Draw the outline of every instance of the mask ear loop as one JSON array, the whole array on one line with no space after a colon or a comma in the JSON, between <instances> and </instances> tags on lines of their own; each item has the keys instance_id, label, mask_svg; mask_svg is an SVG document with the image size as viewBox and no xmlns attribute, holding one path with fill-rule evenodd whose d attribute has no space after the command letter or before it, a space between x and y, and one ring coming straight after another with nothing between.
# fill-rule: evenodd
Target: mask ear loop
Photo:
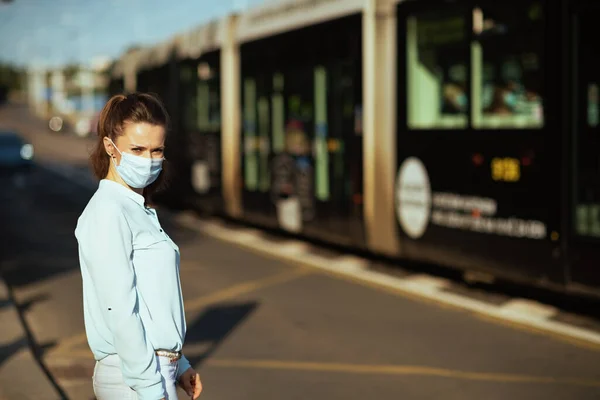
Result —
<instances>
[{"instance_id":1,"label":"mask ear loop","mask_svg":"<svg viewBox=\"0 0 600 400\"><path fill-rule=\"evenodd\" d=\"M114 149L122 155L122 152L118 149L116 145L112 140L111 138L107 136L108 140L110 141L113 146ZM110 156L112 160L115 167L116 168L117 166L116 161L116 157L113 152L113 154L109 154L109 158Z\"/></svg>"},{"instance_id":2,"label":"mask ear loop","mask_svg":"<svg viewBox=\"0 0 600 400\"><path fill-rule=\"evenodd\" d=\"M122 153L118 148L114 142L113 142L111 138L107 136L108 140L110 141L113 146L114 149L118 152L119 152L120 155L122 155ZM115 157L113 153L111 156L111 157Z\"/></svg>"}]
</instances>

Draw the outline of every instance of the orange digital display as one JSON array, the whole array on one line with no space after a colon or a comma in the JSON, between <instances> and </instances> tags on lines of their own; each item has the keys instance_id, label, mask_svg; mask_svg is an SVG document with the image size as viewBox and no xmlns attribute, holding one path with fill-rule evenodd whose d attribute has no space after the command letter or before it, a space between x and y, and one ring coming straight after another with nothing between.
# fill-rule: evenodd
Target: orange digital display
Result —
<instances>
[{"instance_id":1,"label":"orange digital display","mask_svg":"<svg viewBox=\"0 0 600 400\"><path fill-rule=\"evenodd\" d=\"M491 176L494 181L511 182L519 182L521 175L521 164L519 160L515 158L504 158L496 157L491 160Z\"/></svg>"}]
</instances>

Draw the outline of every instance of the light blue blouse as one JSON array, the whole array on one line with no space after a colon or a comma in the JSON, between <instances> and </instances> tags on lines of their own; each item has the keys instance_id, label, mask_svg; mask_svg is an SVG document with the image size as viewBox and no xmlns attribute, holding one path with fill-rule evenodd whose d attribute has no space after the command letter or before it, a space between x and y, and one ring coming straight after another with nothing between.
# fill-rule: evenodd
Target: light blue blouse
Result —
<instances>
[{"instance_id":1,"label":"light blue blouse","mask_svg":"<svg viewBox=\"0 0 600 400\"><path fill-rule=\"evenodd\" d=\"M79 247L79 257L83 283L84 313L85 326L88 342L97 361L111 354L118 354L122 362L122 371L126 383L137 392L139 398L145 400L161 399L166 396L154 350L181 351L185 336L186 325L179 273L179 248L162 229L154 209L145 207L144 197L115 182L106 179L101 181L97 190L79 218L75 232ZM178 377L190 367L188 360L184 356L179 360Z\"/></svg>"}]
</instances>

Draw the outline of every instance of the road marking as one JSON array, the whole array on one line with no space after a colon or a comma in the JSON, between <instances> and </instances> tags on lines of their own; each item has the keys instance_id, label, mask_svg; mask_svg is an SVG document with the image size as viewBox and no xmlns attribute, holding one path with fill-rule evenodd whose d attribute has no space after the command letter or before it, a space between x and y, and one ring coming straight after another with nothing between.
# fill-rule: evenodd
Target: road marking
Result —
<instances>
[{"instance_id":1,"label":"road marking","mask_svg":"<svg viewBox=\"0 0 600 400\"><path fill-rule=\"evenodd\" d=\"M59 353L49 353L44 356L44 360L48 365L51 370L55 365L57 366L70 365L80 360L83 361L95 360L93 353L90 349L85 350L83 349L64 349Z\"/></svg>"},{"instance_id":2,"label":"road marking","mask_svg":"<svg viewBox=\"0 0 600 400\"><path fill-rule=\"evenodd\" d=\"M425 376L474 381L480 381L501 383L550 384L585 387L600 387L600 380L576 378L572 377L562 378L543 376L516 374L481 372L465 371L450 369L422 366L400 365L378 365L356 364L325 362L304 362L273 360L247 359L217 359L209 358L199 366L206 365L211 367L228 368L278 370L341 373L351 374L374 375L407 376ZM76 357L85 358L93 362L93 357L90 351L84 352L80 350L72 353ZM61 364L60 359L56 359L49 366L51 370L56 365L72 365L72 358L69 363L66 359Z\"/></svg>"},{"instance_id":3,"label":"road marking","mask_svg":"<svg viewBox=\"0 0 600 400\"><path fill-rule=\"evenodd\" d=\"M235 230L210 221L200 221L187 214L175 217L182 225L216 238L274 258L287 261L296 265L312 267L333 276L415 300L425 301L440 306L473 313L486 321L491 320L497 323L531 333L542 334L579 347L600 351L600 334L590 330L551 320L552 313L549 307L540 306L536 309L529 304L526 308L522 302L514 301L500 306L488 304L462 295L442 291L446 285L444 281L439 279L423 279L399 278L365 268L360 268L358 262L349 267L347 262L338 263L334 260L328 259L311 253L297 254L278 251L282 244L275 244L257 235L242 241L236 241Z\"/></svg>"},{"instance_id":4,"label":"road marking","mask_svg":"<svg viewBox=\"0 0 600 400\"><path fill-rule=\"evenodd\" d=\"M49 350L44 358L49 359L55 358L60 355L71 355L77 352L78 354L81 349L73 349L76 347L87 343L87 337L85 332L84 332L63 339L58 342L56 346ZM87 350L86 353L92 354L90 350Z\"/></svg>"},{"instance_id":5,"label":"road marking","mask_svg":"<svg viewBox=\"0 0 600 400\"><path fill-rule=\"evenodd\" d=\"M216 292L185 301L185 307L186 313L200 311L209 304L230 299L236 297L256 291L267 287L274 286L286 283L307 275L311 273L308 269L298 268L290 271L288 270L271 276L237 284Z\"/></svg>"},{"instance_id":6,"label":"road marking","mask_svg":"<svg viewBox=\"0 0 600 400\"><path fill-rule=\"evenodd\" d=\"M404 376L428 376L475 381L482 381L502 383L519 383L550 384L591 387L600 387L600 380L573 378L562 378L516 374L496 373L474 372L421 366L401 365L370 365L314 362L301 362L269 360L235 359L208 359L205 364L216 367L227 368L286 370L318 372L326 372Z\"/></svg>"}]
</instances>

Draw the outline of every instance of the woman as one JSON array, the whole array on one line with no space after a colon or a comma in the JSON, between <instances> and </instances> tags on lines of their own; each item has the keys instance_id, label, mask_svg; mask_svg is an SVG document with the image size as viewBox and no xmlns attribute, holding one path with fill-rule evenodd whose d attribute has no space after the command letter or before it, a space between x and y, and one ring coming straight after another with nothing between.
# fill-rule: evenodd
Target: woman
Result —
<instances>
[{"instance_id":1,"label":"woman","mask_svg":"<svg viewBox=\"0 0 600 400\"><path fill-rule=\"evenodd\" d=\"M190 397L197 400L202 389L199 376L181 353L186 327L179 275L179 248L162 229L155 210L147 206L150 196L164 183L163 158L168 116L161 102L151 95L135 93L126 96L118 95L111 98L100 113L98 125L98 143L90 158L94 173L100 181L99 186L80 217L75 232L79 247L79 254L83 283L85 325L88 342L96 360L93 380L94 390L98 400L129 399L153 400L164 399L177 400L176 387L177 381Z\"/></svg>"}]
</instances>

